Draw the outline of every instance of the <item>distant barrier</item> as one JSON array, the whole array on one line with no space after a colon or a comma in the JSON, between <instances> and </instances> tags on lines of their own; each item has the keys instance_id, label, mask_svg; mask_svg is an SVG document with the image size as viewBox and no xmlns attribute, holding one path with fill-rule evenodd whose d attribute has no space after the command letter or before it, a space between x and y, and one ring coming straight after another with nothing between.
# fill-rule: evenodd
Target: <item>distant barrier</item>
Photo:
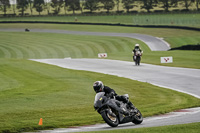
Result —
<instances>
[{"instance_id":1,"label":"distant barrier","mask_svg":"<svg viewBox=\"0 0 200 133\"><path fill-rule=\"evenodd\" d=\"M167 28L180 29L191 30L200 31L200 28L192 27L182 26L178 26L162 25L134 25L122 24L118 23L114 24L110 23L96 23L80 22L60 22L44 21L0 21L0 23L38 23L53 24L71 24L86 25L102 25L117 26L132 27L137 27L152 28Z\"/></svg>"}]
</instances>

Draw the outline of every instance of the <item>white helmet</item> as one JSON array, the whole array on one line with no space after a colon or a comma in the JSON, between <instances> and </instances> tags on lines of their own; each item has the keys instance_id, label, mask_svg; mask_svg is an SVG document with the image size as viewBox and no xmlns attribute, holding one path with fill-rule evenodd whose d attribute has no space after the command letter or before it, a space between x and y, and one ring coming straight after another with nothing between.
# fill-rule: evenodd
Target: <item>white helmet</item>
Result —
<instances>
[{"instance_id":1,"label":"white helmet","mask_svg":"<svg viewBox=\"0 0 200 133\"><path fill-rule=\"evenodd\" d=\"M135 48L137 45L139 48L139 44L135 44Z\"/></svg>"}]
</instances>

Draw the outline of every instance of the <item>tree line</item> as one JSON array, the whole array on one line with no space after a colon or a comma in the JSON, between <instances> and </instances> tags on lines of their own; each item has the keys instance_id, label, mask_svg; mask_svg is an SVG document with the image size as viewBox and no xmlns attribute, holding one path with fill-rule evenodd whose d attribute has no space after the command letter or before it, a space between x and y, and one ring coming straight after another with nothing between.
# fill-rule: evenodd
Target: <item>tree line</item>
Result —
<instances>
[{"instance_id":1,"label":"tree line","mask_svg":"<svg viewBox=\"0 0 200 133\"><path fill-rule=\"evenodd\" d=\"M25 11L29 8L32 16L32 14L34 9L39 13L39 16L45 9L47 12L47 14L50 14L50 9L52 8L54 14L59 14L62 8L63 9L64 9L66 15L68 11L73 11L74 15L76 11L80 10L83 14L83 9L89 10L91 13L97 10L101 9L105 9L108 13L112 10L113 10L116 5L117 9L117 12L121 12L119 11L120 3L122 6L124 10L125 8L126 12L128 12L139 4L142 5L140 9L144 9L148 12L155 7L159 5L163 5L162 6L166 12L170 10L168 9L172 7L177 7L179 2L180 2L184 3L185 9L189 11L189 7L193 4L195 4L197 10L199 10L200 0L17 0L16 3L18 4L11 6L11 5L9 0L0 0L0 10L6 15L7 12L12 6L13 14L16 14L16 9L19 9L18 10L23 17Z\"/></svg>"}]
</instances>

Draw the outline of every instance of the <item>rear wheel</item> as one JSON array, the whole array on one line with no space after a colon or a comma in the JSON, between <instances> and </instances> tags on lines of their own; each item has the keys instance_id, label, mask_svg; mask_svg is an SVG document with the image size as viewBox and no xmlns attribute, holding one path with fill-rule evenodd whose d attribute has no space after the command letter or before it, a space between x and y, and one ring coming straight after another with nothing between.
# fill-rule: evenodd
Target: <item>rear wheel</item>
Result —
<instances>
[{"instance_id":1,"label":"rear wheel","mask_svg":"<svg viewBox=\"0 0 200 133\"><path fill-rule=\"evenodd\" d=\"M141 112L137 109L136 108L137 113L135 114L134 119L132 122L135 124L141 124L143 120L143 118Z\"/></svg>"},{"instance_id":2,"label":"rear wheel","mask_svg":"<svg viewBox=\"0 0 200 133\"><path fill-rule=\"evenodd\" d=\"M105 111L101 113L101 115L105 122L112 127L117 127L119 123L119 121L117 117L112 116L106 111Z\"/></svg>"},{"instance_id":3,"label":"rear wheel","mask_svg":"<svg viewBox=\"0 0 200 133\"><path fill-rule=\"evenodd\" d=\"M136 58L135 65L140 65L140 60L141 60L140 56L137 56Z\"/></svg>"}]
</instances>

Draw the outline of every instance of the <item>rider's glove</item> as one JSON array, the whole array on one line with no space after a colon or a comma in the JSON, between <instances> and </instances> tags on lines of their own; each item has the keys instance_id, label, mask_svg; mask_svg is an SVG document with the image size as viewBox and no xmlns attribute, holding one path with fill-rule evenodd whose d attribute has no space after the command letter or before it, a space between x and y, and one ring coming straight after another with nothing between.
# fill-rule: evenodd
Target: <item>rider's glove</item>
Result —
<instances>
[{"instance_id":1,"label":"rider's glove","mask_svg":"<svg viewBox=\"0 0 200 133\"><path fill-rule=\"evenodd\" d=\"M112 98L114 97L114 92L110 92L112 93L109 93L109 97Z\"/></svg>"},{"instance_id":2,"label":"rider's glove","mask_svg":"<svg viewBox=\"0 0 200 133\"><path fill-rule=\"evenodd\" d=\"M128 97L124 96L121 96L122 99L124 103L128 103L129 100Z\"/></svg>"}]
</instances>

